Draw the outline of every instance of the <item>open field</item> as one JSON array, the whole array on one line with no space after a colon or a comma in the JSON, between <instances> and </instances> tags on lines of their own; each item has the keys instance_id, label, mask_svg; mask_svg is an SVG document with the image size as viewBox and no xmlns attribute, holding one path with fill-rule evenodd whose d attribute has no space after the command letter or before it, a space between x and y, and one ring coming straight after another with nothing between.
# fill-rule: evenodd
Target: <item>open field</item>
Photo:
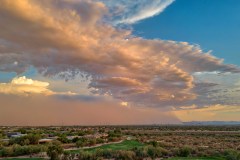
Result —
<instances>
[{"instance_id":1,"label":"open field","mask_svg":"<svg viewBox=\"0 0 240 160\"><path fill-rule=\"evenodd\" d=\"M137 141L131 140L130 141L126 140L127 141L124 141L121 143L116 144L104 145L103 146L91 149L86 149L86 151L94 151L98 149L102 149L104 150L108 149L115 150L130 150L134 148L135 147L140 147L144 146L143 144Z\"/></svg>"},{"instance_id":2,"label":"open field","mask_svg":"<svg viewBox=\"0 0 240 160\"><path fill-rule=\"evenodd\" d=\"M105 150L109 150L108 149L113 151L122 150L130 150L136 147L142 147L145 145L137 141L133 140L126 140L121 143L113 144L107 144L99 147L87 149L84 149L84 151L94 152L95 151L99 149ZM78 153L81 149L79 150L73 150L69 152L73 153Z\"/></svg>"}]
</instances>

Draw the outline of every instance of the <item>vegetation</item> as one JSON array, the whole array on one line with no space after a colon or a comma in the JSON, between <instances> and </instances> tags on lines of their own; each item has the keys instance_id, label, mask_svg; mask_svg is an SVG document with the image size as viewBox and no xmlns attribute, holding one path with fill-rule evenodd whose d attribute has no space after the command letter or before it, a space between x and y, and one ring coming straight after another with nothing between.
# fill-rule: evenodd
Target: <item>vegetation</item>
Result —
<instances>
[{"instance_id":1,"label":"vegetation","mask_svg":"<svg viewBox=\"0 0 240 160\"><path fill-rule=\"evenodd\" d=\"M143 144L137 141L133 140L129 141L128 140L124 141L121 143L112 144L104 145L103 146L90 149L85 149L88 151L96 151L98 149L108 150L109 149L114 151L115 150L130 150L134 148L135 147L139 147L143 146Z\"/></svg>"},{"instance_id":2,"label":"vegetation","mask_svg":"<svg viewBox=\"0 0 240 160\"><path fill-rule=\"evenodd\" d=\"M4 160L43 160L43 158L7 158Z\"/></svg>"},{"instance_id":3,"label":"vegetation","mask_svg":"<svg viewBox=\"0 0 240 160\"><path fill-rule=\"evenodd\" d=\"M0 157L18 156L26 155L30 155L46 151L47 149L47 147L42 145L35 145L21 146L17 144L15 144L9 147L5 147L0 150Z\"/></svg>"},{"instance_id":4,"label":"vegetation","mask_svg":"<svg viewBox=\"0 0 240 160\"><path fill-rule=\"evenodd\" d=\"M56 160L70 160L74 159L85 160L109 159L126 160L141 160L145 158L152 159L160 158L164 159L177 160L240 160L240 126L156 126L103 126L83 127L74 126L70 127L0 127L0 158L14 157L26 155L30 157L40 157L48 155L49 159ZM15 133L17 132L22 133L18 136L12 138L9 133ZM29 158L29 160L34 160L34 158Z\"/></svg>"},{"instance_id":5,"label":"vegetation","mask_svg":"<svg viewBox=\"0 0 240 160\"><path fill-rule=\"evenodd\" d=\"M50 158L52 160L59 160L61 155L63 152L64 151L60 143L59 142L55 142L53 143L49 146L47 150L47 154Z\"/></svg>"},{"instance_id":6,"label":"vegetation","mask_svg":"<svg viewBox=\"0 0 240 160\"><path fill-rule=\"evenodd\" d=\"M26 145L34 145L38 144L38 142L41 136L37 134L31 134L24 136L10 139L9 143L10 145L14 144L18 144L23 146Z\"/></svg>"},{"instance_id":7,"label":"vegetation","mask_svg":"<svg viewBox=\"0 0 240 160\"><path fill-rule=\"evenodd\" d=\"M188 158L185 157L181 158L178 157L174 158L170 158L167 160L226 160L224 158L214 157L186 157Z\"/></svg>"}]
</instances>

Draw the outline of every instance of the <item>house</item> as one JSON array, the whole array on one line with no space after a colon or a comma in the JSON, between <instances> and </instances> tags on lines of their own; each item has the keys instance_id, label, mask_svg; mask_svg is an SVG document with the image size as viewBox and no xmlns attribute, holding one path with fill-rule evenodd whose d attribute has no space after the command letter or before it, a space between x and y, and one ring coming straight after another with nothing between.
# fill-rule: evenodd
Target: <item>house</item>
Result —
<instances>
[{"instance_id":1,"label":"house","mask_svg":"<svg viewBox=\"0 0 240 160\"><path fill-rule=\"evenodd\" d=\"M22 134L19 132L9 132L8 134L7 132L7 136L10 138L15 138L25 136L28 134Z\"/></svg>"},{"instance_id":2,"label":"house","mask_svg":"<svg viewBox=\"0 0 240 160\"><path fill-rule=\"evenodd\" d=\"M38 142L39 144L43 144L48 143L53 141L55 139L51 139L45 138L44 139L40 139Z\"/></svg>"}]
</instances>

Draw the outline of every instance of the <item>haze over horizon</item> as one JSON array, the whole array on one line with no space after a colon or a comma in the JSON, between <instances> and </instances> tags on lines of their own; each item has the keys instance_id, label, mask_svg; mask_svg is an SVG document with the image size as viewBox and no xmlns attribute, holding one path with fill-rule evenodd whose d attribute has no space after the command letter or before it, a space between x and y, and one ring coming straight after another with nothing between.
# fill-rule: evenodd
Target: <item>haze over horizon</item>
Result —
<instances>
[{"instance_id":1,"label":"haze over horizon","mask_svg":"<svg viewBox=\"0 0 240 160\"><path fill-rule=\"evenodd\" d=\"M122 0L116 1L104 0L0 0L0 125L104 125L137 124L179 124L184 121L240 121L240 64L239 57L240 47L238 43L240 39L240 35L238 31L240 24L239 12L240 8L240 1L234 0L230 3L223 0L216 1L168 0L138 0L132 1Z\"/></svg>"}]
</instances>

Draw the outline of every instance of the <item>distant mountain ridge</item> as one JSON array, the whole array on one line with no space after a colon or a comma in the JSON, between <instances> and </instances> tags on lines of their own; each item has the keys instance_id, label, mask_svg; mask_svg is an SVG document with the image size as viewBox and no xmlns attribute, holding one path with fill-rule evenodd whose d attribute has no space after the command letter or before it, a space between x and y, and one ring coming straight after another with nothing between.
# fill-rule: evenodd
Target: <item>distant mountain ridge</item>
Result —
<instances>
[{"instance_id":1,"label":"distant mountain ridge","mask_svg":"<svg viewBox=\"0 0 240 160\"><path fill-rule=\"evenodd\" d=\"M240 125L240 121L192 121L188 122L182 122L182 124L187 125Z\"/></svg>"}]
</instances>

